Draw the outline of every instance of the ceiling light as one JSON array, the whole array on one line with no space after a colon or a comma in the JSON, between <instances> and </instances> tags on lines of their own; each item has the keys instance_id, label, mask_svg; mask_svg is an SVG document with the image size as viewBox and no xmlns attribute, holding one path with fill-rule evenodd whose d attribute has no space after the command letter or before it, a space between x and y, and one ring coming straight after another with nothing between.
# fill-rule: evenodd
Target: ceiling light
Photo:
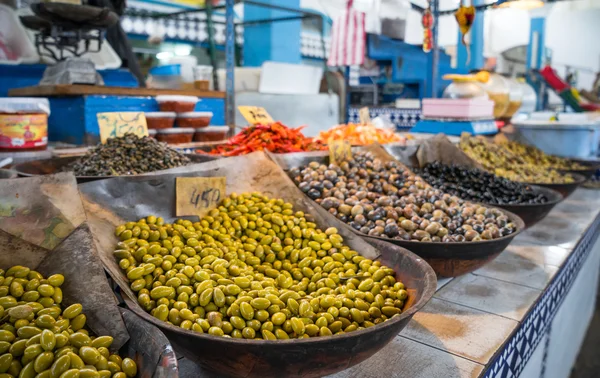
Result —
<instances>
[{"instance_id":1,"label":"ceiling light","mask_svg":"<svg viewBox=\"0 0 600 378\"><path fill-rule=\"evenodd\" d=\"M173 57L173 53L172 52L164 51L156 54L156 58L160 60L164 60L169 59Z\"/></svg>"}]
</instances>

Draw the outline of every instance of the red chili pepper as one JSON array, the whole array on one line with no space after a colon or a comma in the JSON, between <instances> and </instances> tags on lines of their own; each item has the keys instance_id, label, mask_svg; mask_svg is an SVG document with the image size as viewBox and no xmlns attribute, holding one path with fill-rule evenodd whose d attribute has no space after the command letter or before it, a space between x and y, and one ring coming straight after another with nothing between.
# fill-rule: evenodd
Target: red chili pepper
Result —
<instances>
[{"instance_id":1,"label":"red chili pepper","mask_svg":"<svg viewBox=\"0 0 600 378\"><path fill-rule=\"evenodd\" d=\"M219 146L210 151L209 154L215 154L225 156L236 156L262 150L278 153L296 152L322 150L326 147L320 142L314 142L312 138L308 138L303 135L301 131L304 127L293 128L289 128L278 122L268 125L261 124L248 127L227 141L226 144Z\"/></svg>"}]
</instances>

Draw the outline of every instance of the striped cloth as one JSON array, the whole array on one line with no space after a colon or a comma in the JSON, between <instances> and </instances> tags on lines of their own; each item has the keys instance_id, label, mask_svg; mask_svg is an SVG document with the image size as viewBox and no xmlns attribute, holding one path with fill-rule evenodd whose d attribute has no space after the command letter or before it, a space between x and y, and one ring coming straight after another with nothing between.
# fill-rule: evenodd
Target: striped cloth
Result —
<instances>
[{"instance_id":1,"label":"striped cloth","mask_svg":"<svg viewBox=\"0 0 600 378\"><path fill-rule=\"evenodd\" d=\"M353 0L347 1L347 8L333 22L331 40L331 48L327 64L330 66L347 66L360 65L364 62L366 43L365 20L365 14L352 8Z\"/></svg>"}]
</instances>

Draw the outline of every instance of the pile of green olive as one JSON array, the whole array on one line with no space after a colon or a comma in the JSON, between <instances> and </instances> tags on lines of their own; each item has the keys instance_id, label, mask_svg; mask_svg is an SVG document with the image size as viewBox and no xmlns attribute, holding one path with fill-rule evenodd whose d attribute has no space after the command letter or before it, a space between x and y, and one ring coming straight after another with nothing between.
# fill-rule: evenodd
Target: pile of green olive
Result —
<instances>
[{"instance_id":1,"label":"pile of green olive","mask_svg":"<svg viewBox=\"0 0 600 378\"><path fill-rule=\"evenodd\" d=\"M465 154L475 161L477 161L483 168L497 176L506 178L512 181L520 182L546 184L571 183L575 181L573 176L567 173L563 174L554 169L545 161L540 161L533 163L531 159L525 154L525 150L519 150L516 144L511 144L512 148L507 148L508 144L495 144L481 138L466 136L461 137L459 146ZM522 151L518 155L515 151Z\"/></svg>"},{"instance_id":2,"label":"pile of green olive","mask_svg":"<svg viewBox=\"0 0 600 378\"><path fill-rule=\"evenodd\" d=\"M312 162L306 166L290 169L289 174L299 188L332 214L362 233L372 236L402 240L410 240L424 242L468 242L494 239L511 234L516 231L516 225L500 210L471 203L432 187L421 178L395 161L384 162L370 153L359 151L354 154L352 160L343 162L339 165L328 165Z\"/></svg>"},{"instance_id":3,"label":"pile of green olive","mask_svg":"<svg viewBox=\"0 0 600 378\"><path fill-rule=\"evenodd\" d=\"M93 337L85 327L86 319L81 304L73 304L65 308L61 307L62 293L60 286L64 283L64 277L58 273L45 279L40 273L23 266L14 266L5 271L0 270L0 378L124 378L137 376L137 367L134 361L128 358L123 359L117 354L108 352L114 338L108 336Z\"/></svg>"},{"instance_id":4,"label":"pile of green olive","mask_svg":"<svg viewBox=\"0 0 600 378\"><path fill-rule=\"evenodd\" d=\"M294 212L292 205L280 199L271 199L259 193L238 194L233 194L199 221L177 220L173 224L165 223L163 219L152 216L116 227L116 235L121 239L114 253L142 307L156 318L187 330L224 337L271 340L335 335L371 327L401 313L408 295L402 283L396 281L393 269L361 256L344 244L335 227L322 231L301 211Z\"/></svg>"}]
</instances>

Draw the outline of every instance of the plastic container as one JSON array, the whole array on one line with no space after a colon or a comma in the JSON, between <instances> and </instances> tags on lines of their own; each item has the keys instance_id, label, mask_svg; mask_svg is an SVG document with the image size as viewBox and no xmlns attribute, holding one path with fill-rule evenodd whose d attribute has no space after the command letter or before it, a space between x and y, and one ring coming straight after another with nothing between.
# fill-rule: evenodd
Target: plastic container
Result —
<instances>
[{"instance_id":1,"label":"plastic container","mask_svg":"<svg viewBox=\"0 0 600 378\"><path fill-rule=\"evenodd\" d=\"M212 112L189 112L185 113L181 113L177 114L177 127L186 127L197 128L206 127L210 124L213 114Z\"/></svg>"},{"instance_id":2,"label":"plastic container","mask_svg":"<svg viewBox=\"0 0 600 378\"><path fill-rule=\"evenodd\" d=\"M600 121L591 119L584 114L558 114L558 121L554 121L547 119L533 119L518 121L513 123L517 131L517 139L522 142L533 145L545 152L545 153L564 157L569 157L588 158L597 154L600 137Z\"/></svg>"},{"instance_id":3,"label":"plastic container","mask_svg":"<svg viewBox=\"0 0 600 378\"><path fill-rule=\"evenodd\" d=\"M480 82L479 84L485 91L487 93L490 100L494 101L494 117L497 118L503 117L508 109L510 100L510 87L507 79L496 73L489 73L489 79L485 82Z\"/></svg>"},{"instance_id":4,"label":"plastic container","mask_svg":"<svg viewBox=\"0 0 600 378\"><path fill-rule=\"evenodd\" d=\"M182 85L181 66L177 64L170 65L165 65L152 68L149 72L150 76L149 84L151 88L168 89L180 89Z\"/></svg>"},{"instance_id":5,"label":"plastic container","mask_svg":"<svg viewBox=\"0 0 600 378\"><path fill-rule=\"evenodd\" d=\"M518 112L522 105L523 96L523 92L522 88L521 83L518 82L516 78L506 78L509 85L509 104L507 109L503 115L503 118L512 118L512 116Z\"/></svg>"},{"instance_id":6,"label":"plastic container","mask_svg":"<svg viewBox=\"0 0 600 378\"><path fill-rule=\"evenodd\" d=\"M195 133L195 129L191 128L172 128L168 129L157 129L156 138L158 141L165 142L168 144L176 144L189 143L193 140Z\"/></svg>"},{"instance_id":7,"label":"plastic container","mask_svg":"<svg viewBox=\"0 0 600 378\"><path fill-rule=\"evenodd\" d=\"M161 112L169 112L184 113L193 111L199 98L192 96L166 95L155 96Z\"/></svg>"},{"instance_id":8,"label":"plastic container","mask_svg":"<svg viewBox=\"0 0 600 378\"><path fill-rule=\"evenodd\" d=\"M152 138L156 139L157 129L148 129L148 134L149 134L148 136Z\"/></svg>"},{"instance_id":9,"label":"plastic container","mask_svg":"<svg viewBox=\"0 0 600 378\"><path fill-rule=\"evenodd\" d=\"M174 112L146 112L145 115L148 129L160 129L173 128L177 114Z\"/></svg>"},{"instance_id":10,"label":"plastic container","mask_svg":"<svg viewBox=\"0 0 600 378\"><path fill-rule=\"evenodd\" d=\"M196 142L212 142L223 141L227 139L227 134L230 129L228 126L209 126L195 129L193 140Z\"/></svg>"},{"instance_id":11,"label":"plastic container","mask_svg":"<svg viewBox=\"0 0 600 378\"><path fill-rule=\"evenodd\" d=\"M48 99L42 98L0 98L0 151L5 152L18 152L46 150L48 141L48 116L50 112Z\"/></svg>"},{"instance_id":12,"label":"plastic container","mask_svg":"<svg viewBox=\"0 0 600 378\"><path fill-rule=\"evenodd\" d=\"M423 106L422 111L423 117L430 118L445 118L468 119L492 119L494 102L486 98L480 97L475 98L453 99L448 98L440 99L423 99Z\"/></svg>"}]
</instances>

